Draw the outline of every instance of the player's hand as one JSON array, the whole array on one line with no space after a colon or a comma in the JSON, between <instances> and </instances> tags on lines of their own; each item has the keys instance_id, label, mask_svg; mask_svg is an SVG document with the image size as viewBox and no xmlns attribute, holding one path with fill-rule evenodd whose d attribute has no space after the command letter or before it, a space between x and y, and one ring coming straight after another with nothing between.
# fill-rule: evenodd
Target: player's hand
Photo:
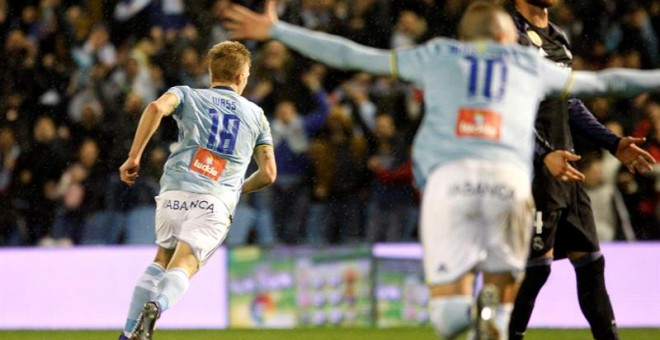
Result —
<instances>
[{"instance_id":1,"label":"player's hand","mask_svg":"<svg viewBox=\"0 0 660 340\"><path fill-rule=\"evenodd\" d=\"M267 0L265 4L265 9L263 14L258 14L241 5L233 4L229 9L224 12L225 21L224 26L230 33L231 39L241 39L264 40L268 39L273 25L278 21L275 0Z\"/></svg>"},{"instance_id":2,"label":"player's hand","mask_svg":"<svg viewBox=\"0 0 660 340\"><path fill-rule=\"evenodd\" d=\"M581 156L572 153L564 150L557 150L547 154L543 160L545 165L553 176L562 180L563 181L584 181L585 175L580 172L572 166L569 162L581 159Z\"/></svg>"},{"instance_id":3,"label":"player's hand","mask_svg":"<svg viewBox=\"0 0 660 340\"><path fill-rule=\"evenodd\" d=\"M120 177L121 181L125 183L130 186L134 185L136 178L137 180L140 165L138 160L133 158L128 158L122 165L119 169Z\"/></svg>"},{"instance_id":4,"label":"player's hand","mask_svg":"<svg viewBox=\"0 0 660 340\"><path fill-rule=\"evenodd\" d=\"M656 161L653 156L646 151L642 149L637 145L645 142L645 138L624 137L619 140L615 156L620 162L626 166L631 173L645 173L653 170L653 165Z\"/></svg>"}]
</instances>

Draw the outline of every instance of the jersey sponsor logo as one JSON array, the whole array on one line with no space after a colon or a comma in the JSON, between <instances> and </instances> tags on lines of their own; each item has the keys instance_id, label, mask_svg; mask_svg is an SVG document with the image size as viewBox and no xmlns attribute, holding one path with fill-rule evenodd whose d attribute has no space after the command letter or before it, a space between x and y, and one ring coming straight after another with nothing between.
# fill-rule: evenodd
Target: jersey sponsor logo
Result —
<instances>
[{"instance_id":1,"label":"jersey sponsor logo","mask_svg":"<svg viewBox=\"0 0 660 340\"><path fill-rule=\"evenodd\" d=\"M205 210L209 211L213 213L214 211L214 204L206 200L201 200L183 201L166 199L163 205L164 209L176 210L180 210L187 211L193 209L198 209Z\"/></svg>"},{"instance_id":2,"label":"jersey sponsor logo","mask_svg":"<svg viewBox=\"0 0 660 340\"><path fill-rule=\"evenodd\" d=\"M501 117L498 113L483 109L462 108L459 110L455 134L460 137L467 137L494 140L500 140Z\"/></svg>"},{"instance_id":3,"label":"jersey sponsor logo","mask_svg":"<svg viewBox=\"0 0 660 340\"><path fill-rule=\"evenodd\" d=\"M226 161L209 150L202 147L199 147L192 160L190 164L190 170L194 171L215 181L219 179L223 171L226 164Z\"/></svg>"},{"instance_id":4,"label":"jersey sponsor logo","mask_svg":"<svg viewBox=\"0 0 660 340\"><path fill-rule=\"evenodd\" d=\"M510 187L502 184L492 183L484 183L478 182L474 183L470 182L465 182L452 185L449 191L450 195L473 196L489 196L506 201L511 200L514 196L514 190Z\"/></svg>"}]
</instances>

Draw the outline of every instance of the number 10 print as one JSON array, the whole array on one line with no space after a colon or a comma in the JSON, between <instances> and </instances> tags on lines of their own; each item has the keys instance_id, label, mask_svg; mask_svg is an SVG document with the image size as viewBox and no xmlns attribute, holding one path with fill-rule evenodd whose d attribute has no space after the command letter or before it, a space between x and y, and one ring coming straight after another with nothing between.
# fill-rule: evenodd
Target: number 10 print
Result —
<instances>
[{"instance_id":1,"label":"number 10 print","mask_svg":"<svg viewBox=\"0 0 660 340\"><path fill-rule=\"evenodd\" d=\"M470 62L470 71L468 87L468 97L471 99L484 99L494 101L499 101L503 99L507 78L507 66L502 58L498 57L485 59L479 59L474 56L467 56L464 58ZM483 69L485 63L485 73ZM499 78L495 77L499 74Z\"/></svg>"}]
</instances>

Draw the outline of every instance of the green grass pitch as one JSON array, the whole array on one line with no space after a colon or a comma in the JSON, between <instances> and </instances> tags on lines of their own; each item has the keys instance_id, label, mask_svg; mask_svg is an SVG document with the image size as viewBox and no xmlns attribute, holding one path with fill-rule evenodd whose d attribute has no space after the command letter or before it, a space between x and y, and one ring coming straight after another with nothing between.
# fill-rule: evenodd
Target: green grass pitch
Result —
<instances>
[{"instance_id":1,"label":"green grass pitch","mask_svg":"<svg viewBox=\"0 0 660 340\"><path fill-rule=\"evenodd\" d=\"M154 335L155 340L209 340L213 339L232 340L309 340L375 340L384 339L429 340L437 339L430 328L405 328L383 329L361 328L343 328L339 329L323 328L321 329L269 330L196 330L186 331L160 330ZM119 331L0 331L0 339L7 340L78 340L117 339ZM590 331L582 329L531 329L525 339L532 340L536 339L543 340L547 339L570 340L587 340L592 339ZM655 329L620 329L621 339L650 340L660 339L660 328Z\"/></svg>"}]
</instances>

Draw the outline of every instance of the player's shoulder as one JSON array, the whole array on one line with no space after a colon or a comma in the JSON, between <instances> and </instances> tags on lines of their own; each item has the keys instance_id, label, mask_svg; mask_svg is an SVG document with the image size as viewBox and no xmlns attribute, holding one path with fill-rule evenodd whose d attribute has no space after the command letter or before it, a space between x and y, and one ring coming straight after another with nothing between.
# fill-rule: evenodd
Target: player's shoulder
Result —
<instances>
[{"instance_id":1,"label":"player's shoulder","mask_svg":"<svg viewBox=\"0 0 660 340\"><path fill-rule=\"evenodd\" d=\"M261 120L266 119L265 117L264 110L260 106L246 98L240 95L236 94L236 98L239 103L241 115L246 119L259 125Z\"/></svg>"},{"instance_id":2,"label":"player's shoulder","mask_svg":"<svg viewBox=\"0 0 660 340\"><path fill-rule=\"evenodd\" d=\"M425 45L428 48L441 53L446 53L458 49L463 44L456 40L448 38L442 37L435 37L427 42Z\"/></svg>"},{"instance_id":3,"label":"player's shoulder","mask_svg":"<svg viewBox=\"0 0 660 340\"><path fill-rule=\"evenodd\" d=\"M192 88L186 85L175 85L177 86L173 86L167 91L169 92L178 91L182 93L188 93L193 90Z\"/></svg>"},{"instance_id":4,"label":"player's shoulder","mask_svg":"<svg viewBox=\"0 0 660 340\"><path fill-rule=\"evenodd\" d=\"M253 112L256 114L264 114L263 110L260 106L246 98L240 95L237 95L238 99L241 104L242 105L251 112Z\"/></svg>"},{"instance_id":5,"label":"player's shoulder","mask_svg":"<svg viewBox=\"0 0 660 340\"><path fill-rule=\"evenodd\" d=\"M517 54L522 54L530 56L537 57L541 58L541 55L539 53L537 48L532 46L527 45L513 44L509 44L505 45L502 45L507 49Z\"/></svg>"}]
</instances>

